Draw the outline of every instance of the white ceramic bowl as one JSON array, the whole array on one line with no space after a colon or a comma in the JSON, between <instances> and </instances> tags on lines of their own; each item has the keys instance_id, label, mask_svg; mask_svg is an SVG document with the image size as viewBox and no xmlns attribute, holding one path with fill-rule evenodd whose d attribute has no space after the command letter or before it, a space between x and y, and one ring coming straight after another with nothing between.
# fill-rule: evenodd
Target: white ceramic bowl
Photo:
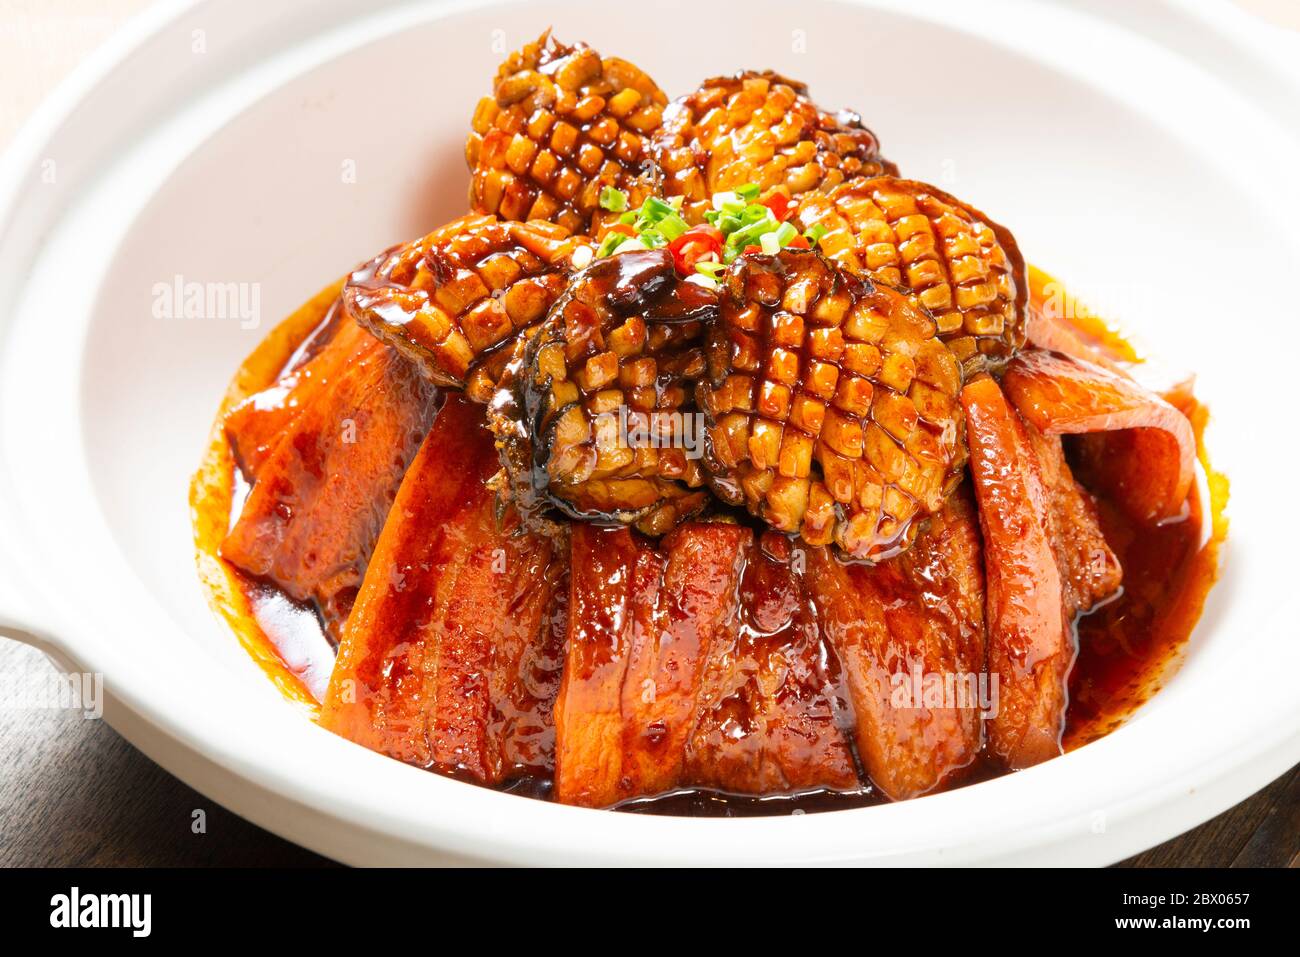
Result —
<instances>
[{"instance_id":1,"label":"white ceramic bowl","mask_svg":"<svg viewBox=\"0 0 1300 957\"><path fill-rule=\"evenodd\" d=\"M1174 8L1124 24L1078 8L1015 2L955 4L748 3L745 9L666 0L649 17L609 3L378 4L371 0L175 4L150 11L59 92L6 157L0 209L0 632L39 644L66 667L105 674L108 721L149 756L222 804L288 838L346 862L695 863L1107 863L1161 841L1236 803L1300 758L1300 646L1288 601L1298 520L1287 495L1290 414L1299 346L1293 294L1300 150L1293 125L1297 89L1244 30ZM757 65L805 79L821 103L859 108L903 170L956 192L1015 228L1026 255L1111 312L1173 365L1196 370L1217 420L1210 447L1233 482L1228 560L1178 675L1126 725L1102 741L1023 773L894 806L747 821L657 818L553 806L457 783L377 756L320 730L284 703L206 606L195 576L185 495L219 397L234 367L276 319L355 262L461 212L467 183L461 152L468 117L500 57L547 26L638 62L675 96L704 76ZM154 285L190 281L259 283L261 323L155 318Z\"/></svg>"}]
</instances>

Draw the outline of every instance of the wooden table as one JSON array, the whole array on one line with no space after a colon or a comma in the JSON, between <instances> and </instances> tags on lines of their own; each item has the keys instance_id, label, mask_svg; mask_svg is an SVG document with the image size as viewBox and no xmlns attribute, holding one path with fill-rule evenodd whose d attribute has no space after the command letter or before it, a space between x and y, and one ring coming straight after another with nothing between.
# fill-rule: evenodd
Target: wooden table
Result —
<instances>
[{"instance_id":1,"label":"wooden table","mask_svg":"<svg viewBox=\"0 0 1300 957\"><path fill-rule=\"evenodd\" d=\"M0 866L149 865L328 866L332 863L258 828L223 809L175 779L130 746L107 725L68 712L0 710ZM6 81L0 85L0 146L59 79L126 17L146 5L147 0L0 0L0 61L6 64ZM1300 765L1247 801L1191 832L1125 862L1134 866L1295 866L1300 863ZM38 653L0 639L0 674L24 673L34 677L50 667ZM190 823L197 808L207 812L206 833L194 835Z\"/></svg>"}]
</instances>

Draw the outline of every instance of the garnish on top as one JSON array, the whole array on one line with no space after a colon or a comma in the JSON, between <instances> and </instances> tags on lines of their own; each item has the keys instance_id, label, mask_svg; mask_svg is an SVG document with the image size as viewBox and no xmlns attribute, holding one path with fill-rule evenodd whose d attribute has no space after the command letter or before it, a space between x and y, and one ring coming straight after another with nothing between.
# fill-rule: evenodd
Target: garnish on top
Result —
<instances>
[{"instance_id":1,"label":"garnish on top","mask_svg":"<svg viewBox=\"0 0 1300 957\"><path fill-rule=\"evenodd\" d=\"M618 220L607 228L595 255L599 258L626 252L667 247L679 274L700 285L716 289L720 273L742 253L774 254L784 248L811 249L826 231L818 224L802 234L790 221L795 207L789 196L778 188L760 200L760 186L751 183L712 195L711 208L703 215L707 222L691 227L681 215L682 196L663 199L651 196L635 209L630 209L627 192L608 186L600 194L600 208L619 215Z\"/></svg>"}]
</instances>

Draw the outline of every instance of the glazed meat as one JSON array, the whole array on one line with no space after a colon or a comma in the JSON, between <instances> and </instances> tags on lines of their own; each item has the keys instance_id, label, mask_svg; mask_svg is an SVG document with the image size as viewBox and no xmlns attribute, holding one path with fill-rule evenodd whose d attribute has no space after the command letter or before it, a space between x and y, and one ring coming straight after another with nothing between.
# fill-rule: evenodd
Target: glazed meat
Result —
<instances>
[{"instance_id":1,"label":"glazed meat","mask_svg":"<svg viewBox=\"0 0 1300 957\"><path fill-rule=\"evenodd\" d=\"M584 237L572 237L565 228L542 222L523 223L498 221L495 216L470 216L452 222L418 240L387 251L351 275L343 291L343 306L356 321L416 363L435 384L464 390L477 401L487 401L517 336L543 318L565 287L576 254L591 257Z\"/></svg>"},{"instance_id":2,"label":"glazed meat","mask_svg":"<svg viewBox=\"0 0 1300 957\"><path fill-rule=\"evenodd\" d=\"M952 353L936 338L934 321L900 292L850 273L813 252L786 250L774 256L751 254L739 258L727 274L719 319L709 333L708 378L698 393L708 426L708 464L713 492L729 503L741 505L780 531L799 534L808 545L834 544L855 558L881 559L905 549L915 537L919 521L938 510L958 478L965 459L958 394L962 376Z\"/></svg>"},{"instance_id":3,"label":"glazed meat","mask_svg":"<svg viewBox=\"0 0 1300 957\"><path fill-rule=\"evenodd\" d=\"M683 418L694 382L704 373L702 329L716 312L717 294L679 279L667 250L646 250L599 259L576 276L539 331L518 353L492 406L492 420L515 499L530 513L552 505L571 517L607 523L637 524L645 532L658 535L705 505L707 494L697 452L686 446L690 436L678 427L694 425Z\"/></svg>"},{"instance_id":4,"label":"glazed meat","mask_svg":"<svg viewBox=\"0 0 1300 957\"><path fill-rule=\"evenodd\" d=\"M556 707L556 796L563 802L597 807L684 787L710 786L738 793L763 793L818 788L851 788L859 785L847 743L838 725L834 700L836 675L827 673L826 658L801 581L788 566L760 553L748 528L722 523L689 523L674 530L658 548L626 529L598 529L578 523L573 526L570 630L563 685Z\"/></svg>"},{"instance_id":5,"label":"glazed meat","mask_svg":"<svg viewBox=\"0 0 1300 957\"><path fill-rule=\"evenodd\" d=\"M1056 438L1042 436L1010 406L995 381L983 376L963 389L974 481L985 547L988 590L988 671L999 678L1000 711L987 723L989 751L1009 768L1024 768L1060 754L1067 699L1066 679L1077 652L1071 628L1074 615L1113 593L1120 583L1121 570L1098 525L1095 506L1073 480Z\"/></svg>"},{"instance_id":6,"label":"glazed meat","mask_svg":"<svg viewBox=\"0 0 1300 957\"><path fill-rule=\"evenodd\" d=\"M1191 423L1180 410L1127 377L1082 361L1035 349L1022 355L1008 368L1004 381L1007 393L1023 415L1039 429L1053 434L1079 434L1082 465L1099 490L1105 490L1137 520L1145 522L1181 515L1194 479L1196 443Z\"/></svg>"},{"instance_id":7,"label":"glazed meat","mask_svg":"<svg viewBox=\"0 0 1300 957\"><path fill-rule=\"evenodd\" d=\"M769 531L745 549L746 561L740 582L736 621L712 647L702 677L697 703L698 717L688 743L687 782L728 792L755 794L786 793L816 789L851 790L861 786L850 745L851 709L844 696L840 663L819 624L802 564L813 562L790 547L785 538Z\"/></svg>"},{"instance_id":8,"label":"glazed meat","mask_svg":"<svg viewBox=\"0 0 1300 957\"><path fill-rule=\"evenodd\" d=\"M324 324L331 333L313 354L294 364L270 387L250 396L228 412L224 421L224 429L240 469L249 481L255 480L264 462L296 419L343 374L353 361L381 348L375 338L342 313L337 303L334 308L341 314L336 318L332 312Z\"/></svg>"},{"instance_id":9,"label":"glazed meat","mask_svg":"<svg viewBox=\"0 0 1300 957\"><path fill-rule=\"evenodd\" d=\"M274 583L297 602L314 602L335 634L347 616L375 543L402 477L430 426L436 406L436 389L408 362L391 349L375 342L374 347L353 358L333 384L295 418L265 462L234 526L220 548L222 557L253 577Z\"/></svg>"},{"instance_id":10,"label":"glazed meat","mask_svg":"<svg viewBox=\"0 0 1300 957\"><path fill-rule=\"evenodd\" d=\"M976 513L967 489L953 494L906 554L876 565L842 563L827 549L810 550L807 577L824 635L839 658L851 696L855 719L854 737L864 769L881 792L896 800L926 793L975 760L982 744L982 712L997 705L983 676L985 653L983 559Z\"/></svg>"},{"instance_id":11,"label":"glazed meat","mask_svg":"<svg viewBox=\"0 0 1300 957\"><path fill-rule=\"evenodd\" d=\"M825 254L851 270L897 288L911 291L937 321L940 337L961 362L968 378L984 369L999 368L1025 344L1028 287L1025 264L1012 234L977 210L927 184L887 176L849 182L826 193L809 194L798 204L797 219L804 227L825 229L818 246Z\"/></svg>"},{"instance_id":12,"label":"glazed meat","mask_svg":"<svg viewBox=\"0 0 1300 957\"><path fill-rule=\"evenodd\" d=\"M551 712L559 682L567 593L564 546L519 531L513 514L498 523L494 498L485 483L497 466L491 438L485 427L483 409L458 396L449 396L402 482L343 635L321 718L322 726L370 748L413 764L493 785L524 773L548 774L553 766L554 733Z\"/></svg>"},{"instance_id":13,"label":"glazed meat","mask_svg":"<svg viewBox=\"0 0 1300 957\"><path fill-rule=\"evenodd\" d=\"M1103 535L1095 499L1075 479L1066 458L1060 437L1042 433L1022 415L1030 447L1047 496L1047 519L1053 550L1062 579L1062 598L1067 618L1073 620L1078 614L1087 612L1116 593L1122 582L1122 568Z\"/></svg>"},{"instance_id":14,"label":"glazed meat","mask_svg":"<svg viewBox=\"0 0 1300 957\"><path fill-rule=\"evenodd\" d=\"M758 185L763 194L780 189L792 196L835 185L851 178L897 172L896 167L880 157L878 140L857 115L846 111L831 115L809 101L805 85L770 72L744 72L734 76L710 79L694 92L673 102L664 113L662 130L654 138L654 159L662 170L664 195L684 197L683 214L689 223L701 223L712 194L752 183Z\"/></svg>"},{"instance_id":15,"label":"glazed meat","mask_svg":"<svg viewBox=\"0 0 1300 957\"><path fill-rule=\"evenodd\" d=\"M1062 576L1054 554L1048 519L1048 498L1025 425L1009 405L992 379L982 378L963 389L974 479L987 558L988 606L988 670L999 677L1000 710L988 723L989 749L1009 768L1023 768L1059 754L1066 701L1065 678L1076 654L1063 594Z\"/></svg>"},{"instance_id":16,"label":"glazed meat","mask_svg":"<svg viewBox=\"0 0 1300 957\"><path fill-rule=\"evenodd\" d=\"M642 179L649 156L648 139L660 126L666 98L648 75L623 59L602 56L582 43L571 47L558 42L548 33L509 57L500 67L492 95L482 98L475 111L465 153L471 170L470 205L476 211L499 214L505 220L549 220L575 233L589 233L600 219L599 197L605 186L626 190L641 198L647 185Z\"/></svg>"},{"instance_id":17,"label":"glazed meat","mask_svg":"<svg viewBox=\"0 0 1300 957\"><path fill-rule=\"evenodd\" d=\"M663 554L625 529L601 530L579 524L573 528L571 616L564 679L556 709L557 741L556 793L561 802L603 807L634 796L666 792L682 785L687 737L692 727L700 672L715 635L735 613L734 604L744 529L726 525L685 527L672 534Z\"/></svg>"}]
</instances>

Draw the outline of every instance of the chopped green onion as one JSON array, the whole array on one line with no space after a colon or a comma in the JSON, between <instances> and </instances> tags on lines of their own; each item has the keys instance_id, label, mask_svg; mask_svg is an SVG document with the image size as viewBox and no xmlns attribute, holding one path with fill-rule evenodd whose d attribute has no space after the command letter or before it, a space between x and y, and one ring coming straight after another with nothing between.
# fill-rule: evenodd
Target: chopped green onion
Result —
<instances>
[{"instance_id":1,"label":"chopped green onion","mask_svg":"<svg viewBox=\"0 0 1300 957\"><path fill-rule=\"evenodd\" d=\"M757 242L759 237L770 232L774 232L777 225L774 218L768 218L743 227L731 233L727 238L727 245L742 248L747 245Z\"/></svg>"},{"instance_id":2,"label":"chopped green onion","mask_svg":"<svg viewBox=\"0 0 1300 957\"><path fill-rule=\"evenodd\" d=\"M764 223L757 223L735 229L729 232L726 237L726 245L742 245L755 239L763 232L767 231Z\"/></svg>"},{"instance_id":3,"label":"chopped green onion","mask_svg":"<svg viewBox=\"0 0 1300 957\"><path fill-rule=\"evenodd\" d=\"M707 289L717 289L719 284L715 278L700 273L696 273L686 278L685 281L695 284Z\"/></svg>"},{"instance_id":4,"label":"chopped green onion","mask_svg":"<svg viewBox=\"0 0 1300 957\"><path fill-rule=\"evenodd\" d=\"M658 225L658 230L665 240L671 242L687 231L689 226L679 214L672 213L662 219Z\"/></svg>"},{"instance_id":5,"label":"chopped green onion","mask_svg":"<svg viewBox=\"0 0 1300 957\"><path fill-rule=\"evenodd\" d=\"M740 228L742 224L738 217L723 215L714 224L719 230L725 234L729 234Z\"/></svg>"},{"instance_id":6,"label":"chopped green onion","mask_svg":"<svg viewBox=\"0 0 1300 957\"><path fill-rule=\"evenodd\" d=\"M599 204L602 209L613 212L622 212L627 209L628 193L609 186L602 188L599 198Z\"/></svg>"},{"instance_id":7,"label":"chopped green onion","mask_svg":"<svg viewBox=\"0 0 1300 957\"><path fill-rule=\"evenodd\" d=\"M668 203L656 197L649 197L641 207L640 216L651 224L655 224L665 217L675 213L674 208Z\"/></svg>"},{"instance_id":8,"label":"chopped green onion","mask_svg":"<svg viewBox=\"0 0 1300 957\"><path fill-rule=\"evenodd\" d=\"M724 238L721 262L713 255L696 263L694 276L703 283L716 282L728 265L747 248L757 246L766 254L774 254L793 243L799 234L795 224L779 222L771 208L755 201L762 190L756 183L746 183L731 191L722 191L712 195L709 208L703 214L704 221L721 232ZM632 228L636 235L632 237L616 232L608 233L599 245L595 256L603 257L619 253L660 248L677 240L689 230L690 226L681 213L684 198L680 195L669 198L649 197L636 209L628 209L628 192L605 186L600 193L600 207L619 214L618 222ZM810 246L815 246L828 230L820 224L814 224L804 235Z\"/></svg>"},{"instance_id":9,"label":"chopped green onion","mask_svg":"<svg viewBox=\"0 0 1300 957\"><path fill-rule=\"evenodd\" d=\"M596 254L597 258L603 258L613 254L615 248L619 245L621 241L628 238L621 233L615 232L610 232L604 236L597 250Z\"/></svg>"}]
</instances>

